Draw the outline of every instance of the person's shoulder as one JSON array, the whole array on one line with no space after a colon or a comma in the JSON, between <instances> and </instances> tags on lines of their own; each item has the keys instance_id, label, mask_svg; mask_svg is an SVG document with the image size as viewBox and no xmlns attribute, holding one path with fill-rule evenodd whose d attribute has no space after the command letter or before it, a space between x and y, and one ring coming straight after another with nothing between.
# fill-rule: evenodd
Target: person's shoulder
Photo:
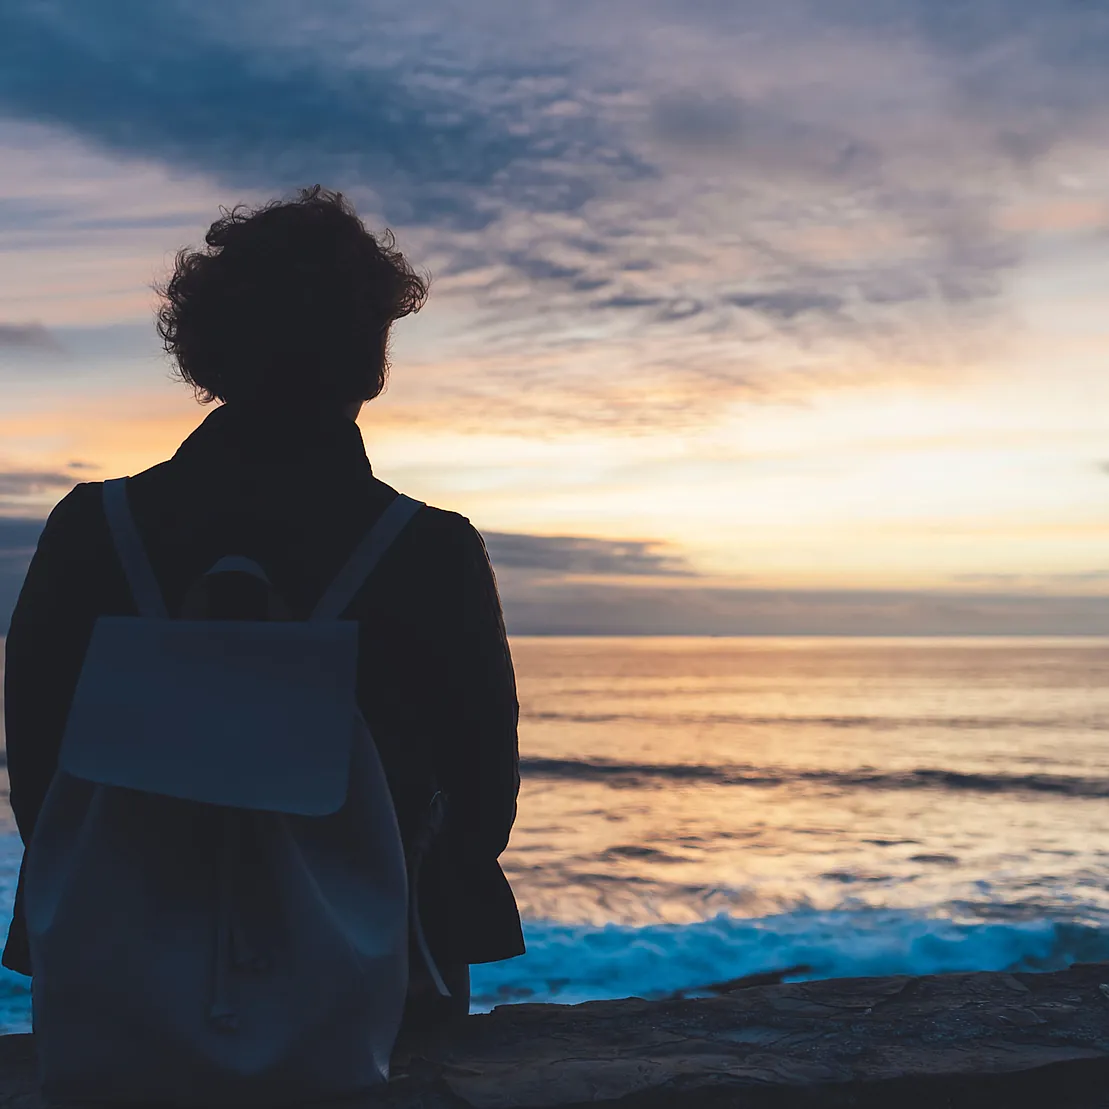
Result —
<instances>
[{"instance_id":1,"label":"person's shoulder","mask_svg":"<svg viewBox=\"0 0 1109 1109\"><path fill-rule=\"evenodd\" d=\"M104 482L80 482L54 506L47 519L43 534L52 534L86 526L96 520L100 512Z\"/></svg>"},{"instance_id":2,"label":"person's shoulder","mask_svg":"<svg viewBox=\"0 0 1109 1109\"><path fill-rule=\"evenodd\" d=\"M458 512L442 509L421 501L421 507L407 527L414 534L443 538L454 537L467 537L471 534L476 534L476 530L468 518ZM383 511L400 494L398 490L375 477L373 484L373 496L380 504Z\"/></svg>"},{"instance_id":3,"label":"person's shoulder","mask_svg":"<svg viewBox=\"0 0 1109 1109\"><path fill-rule=\"evenodd\" d=\"M93 522L103 518L103 500L105 481L80 482L58 502L48 517L47 526L53 528L58 526L67 527ZM129 492L158 482L165 474L168 464L163 462L127 479Z\"/></svg>"},{"instance_id":4,"label":"person's shoulder","mask_svg":"<svg viewBox=\"0 0 1109 1109\"><path fill-rule=\"evenodd\" d=\"M477 534L474 526L468 518L460 513L425 504L413 520L428 533L444 537L467 539Z\"/></svg>"},{"instance_id":5,"label":"person's shoulder","mask_svg":"<svg viewBox=\"0 0 1109 1109\"><path fill-rule=\"evenodd\" d=\"M442 560L467 559L474 557L475 551L484 554L484 544L480 534L469 518L458 512L423 503L406 529L410 534L414 543L431 557ZM389 502L397 495L397 491L379 482L387 492Z\"/></svg>"},{"instance_id":6,"label":"person's shoulder","mask_svg":"<svg viewBox=\"0 0 1109 1109\"><path fill-rule=\"evenodd\" d=\"M144 496L162 487L165 482L172 480L175 473L174 461L170 459L156 464L132 476L127 479L129 494Z\"/></svg>"},{"instance_id":7,"label":"person's shoulder","mask_svg":"<svg viewBox=\"0 0 1109 1109\"><path fill-rule=\"evenodd\" d=\"M76 563L89 558L91 553L98 548L100 535L106 528L101 507L103 482L81 482L69 491L51 510L39 535L36 547L36 558L52 563Z\"/></svg>"}]
</instances>

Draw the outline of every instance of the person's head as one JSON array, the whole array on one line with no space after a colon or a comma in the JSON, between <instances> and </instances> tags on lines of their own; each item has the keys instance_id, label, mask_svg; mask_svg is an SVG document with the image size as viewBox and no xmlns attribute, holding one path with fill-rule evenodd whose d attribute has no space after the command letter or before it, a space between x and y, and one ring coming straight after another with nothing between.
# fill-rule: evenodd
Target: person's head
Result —
<instances>
[{"instance_id":1,"label":"person's head","mask_svg":"<svg viewBox=\"0 0 1109 1109\"><path fill-rule=\"evenodd\" d=\"M235 406L283 410L348 410L377 396L384 388L388 368L387 343L392 321L419 310L426 298L428 281L415 273L397 249L391 231L375 238L342 196L316 186L287 201L275 201L253 210L242 206L224 212L205 234L205 248L180 250L172 276L159 289L158 331L180 374L202 401L222 400Z\"/></svg>"}]
</instances>

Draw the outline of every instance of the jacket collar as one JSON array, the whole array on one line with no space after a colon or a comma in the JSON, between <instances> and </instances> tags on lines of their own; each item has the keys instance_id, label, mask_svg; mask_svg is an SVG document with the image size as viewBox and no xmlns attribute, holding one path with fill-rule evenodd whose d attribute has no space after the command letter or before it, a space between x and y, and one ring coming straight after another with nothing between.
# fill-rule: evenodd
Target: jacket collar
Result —
<instances>
[{"instance_id":1,"label":"jacket collar","mask_svg":"<svg viewBox=\"0 0 1109 1109\"><path fill-rule=\"evenodd\" d=\"M229 462L274 464L313 465L328 468L357 468L373 474L358 424L339 413L295 412L277 412L241 409L222 403L208 415L198 428L187 437L174 456L174 461L189 462L221 455Z\"/></svg>"}]
</instances>

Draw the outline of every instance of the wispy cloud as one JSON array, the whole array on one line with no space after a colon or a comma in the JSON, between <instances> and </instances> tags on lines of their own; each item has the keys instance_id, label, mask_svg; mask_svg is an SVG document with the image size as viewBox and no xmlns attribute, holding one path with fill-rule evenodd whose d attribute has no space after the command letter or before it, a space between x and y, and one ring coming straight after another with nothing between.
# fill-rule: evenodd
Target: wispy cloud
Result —
<instances>
[{"instance_id":1,"label":"wispy cloud","mask_svg":"<svg viewBox=\"0 0 1109 1109\"><path fill-rule=\"evenodd\" d=\"M0 470L0 513L7 513L35 511L44 497L55 500L63 493L71 489L82 479L78 470L84 472L85 466L79 463L76 468L64 471L6 470ZM9 521L0 514L0 522L6 527L16 526L16 533L24 534L20 529L29 526L26 521ZM0 534L0 542L5 540Z\"/></svg>"},{"instance_id":2,"label":"wispy cloud","mask_svg":"<svg viewBox=\"0 0 1109 1109\"><path fill-rule=\"evenodd\" d=\"M676 577L693 576L694 572L683 557L664 549L662 544L646 541L625 541L575 537L555 537L510 533L488 532L485 536L491 559L497 568L549 571L571 575L667 576Z\"/></svg>"},{"instance_id":3,"label":"wispy cloud","mask_svg":"<svg viewBox=\"0 0 1109 1109\"><path fill-rule=\"evenodd\" d=\"M33 322L25 323L0 322L0 356L5 352L34 352L59 353L63 348L55 335L40 323Z\"/></svg>"},{"instance_id":4,"label":"wispy cloud","mask_svg":"<svg viewBox=\"0 0 1109 1109\"><path fill-rule=\"evenodd\" d=\"M0 471L0 497L22 497L65 488L71 488L78 480L71 474L62 472L14 470L16 471Z\"/></svg>"}]
</instances>

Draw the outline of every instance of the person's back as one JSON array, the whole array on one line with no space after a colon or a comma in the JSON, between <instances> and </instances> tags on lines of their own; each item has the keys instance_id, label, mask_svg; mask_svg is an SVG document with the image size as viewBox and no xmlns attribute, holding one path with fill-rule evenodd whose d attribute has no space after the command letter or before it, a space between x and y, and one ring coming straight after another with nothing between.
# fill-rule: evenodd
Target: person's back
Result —
<instances>
[{"instance_id":1,"label":"person's back","mask_svg":"<svg viewBox=\"0 0 1109 1109\"><path fill-rule=\"evenodd\" d=\"M165 294L161 330L185 377L204 398L224 401L170 460L127 481L126 498L170 617L190 616L198 580L229 554L260 566L287 619L303 621L398 494L373 476L354 418L362 402L381 392L390 322L420 306L425 290L400 255L373 239L338 198L312 191L291 203L229 216L212 227L206 251L182 254ZM524 950L515 903L497 862L512 826L518 785L515 689L495 585L481 539L462 516L422 507L400 530L343 615L358 622L357 702L381 757L408 858L422 855L418 901L430 959L414 956L410 1017L415 1023L468 1008L468 964L516 956ZM51 515L15 612L7 644L6 711L11 801L24 841L31 843L45 797L57 774L58 754L93 628L101 618L134 616L135 601L103 508L100 484L76 488ZM256 618L263 584L241 572L212 578L210 602L224 619ZM3 962L14 970L32 974L23 882ZM438 836L429 812L443 797L447 802Z\"/></svg>"}]
</instances>

